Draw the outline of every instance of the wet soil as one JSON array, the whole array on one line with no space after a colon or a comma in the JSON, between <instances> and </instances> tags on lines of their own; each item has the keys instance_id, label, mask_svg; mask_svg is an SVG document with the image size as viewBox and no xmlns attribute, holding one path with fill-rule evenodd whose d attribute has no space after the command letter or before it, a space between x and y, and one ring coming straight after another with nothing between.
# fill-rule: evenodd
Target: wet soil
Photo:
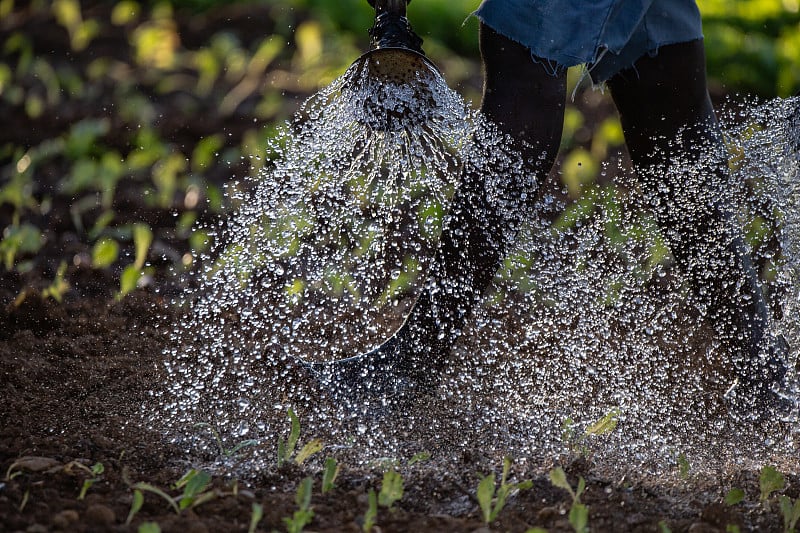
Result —
<instances>
[{"instance_id":1,"label":"wet soil","mask_svg":"<svg viewBox=\"0 0 800 533\"><path fill-rule=\"evenodd\" d=\"M310 505L314 514L307 531L362 531L370 491L380 488L381 467L343 464L334 489L320 494L321 471L315 466L268 467L248 474L215 473L202 501L177 512L161 497L145 489L142 509L131 515L136 483L144 482L175 496L183 492L173 484L199 461L141 422L141 412L149 407L150 392L165 380L163 353L166 342L163 325L178 316L168 303L178 281L168 273L168 265L156 262L153 283L117 300L118 272L93 269L80 260L90 250L78 230L70 225L70 197L55 194L50 212L40 221L48 239L30 271L0 273L0 531L137 531L144 522L155 522L165 532L248 531L255 503L264 507L256 531L287 530L284 520L296 511L295 495L301 479L310 475L316 482ZM580 500L589 507L589 528L593 531L734 531L781 531L782 521L776 505L758 503L758 472L745 469L706 475L651 477L646 481L630 478L625 464L616 472L606 467L598 470L589 458L578 455L558 459L574 488L582 476L588 485ZM557 462L512 467L513 479L532 479L532 488L512 494L496 521L485 525L475 494L481 473L500 468L478 450L459 450L456 462L434 456L421 466L404 468L405 494L391 509L378 508L375 531L524 531L537 526L552 531L569 531L570 494L551 485L547 473ZM99 113L103 105L78 102L58 115L29 120L21 109L4 102L0 108L4 123L0 140L28 147L61 134L75 120ZM178 146L222 130L237 140L252 119L243 115L219 117L208 104L204 121L188 120L177 111L176 94L165 98L151 95L163 117L158 128ZM249 38L269 32L269 8L252 5L181 22L187 46L220 28L235 28ZM36 41L43 51L66 50L66 33L49 18L21 13L6 19L3 31L19 30L43 37ZM114 206L119 220L146 220L156 232L167 227L175 213L154 208L132 192ZM66 276L71 287L61 303L41 295L63 257L69 260ZM732 486L745 490L745 502L727 506L722 500ZM124 48L111 31L96 42L115 54ZM58 172L38 176L41 194L54 190ZM784 494L798 498L798 478L792 477ZM55 55L50 61L89 61L85 58ZM0 227L10 223L10 211L1 211ZM101 4L90 4L88 14L104 9ZM164 238L164 245L181 246ZM91 468L102 463L102 473Z\"/></svg>"}]
</instances>

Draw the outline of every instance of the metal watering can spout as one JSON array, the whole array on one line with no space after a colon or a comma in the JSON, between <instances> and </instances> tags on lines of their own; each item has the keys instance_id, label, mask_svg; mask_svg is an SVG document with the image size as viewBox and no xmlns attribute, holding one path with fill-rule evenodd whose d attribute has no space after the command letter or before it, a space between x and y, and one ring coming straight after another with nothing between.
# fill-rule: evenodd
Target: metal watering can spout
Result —
<instances>
[{"instance_id":1,"label":"metal watering can spout","mask_svg":"<svg viewBox=\"0 0 800 533\"><path fill-rule=\"evenodd\" d=\"M353 63L346 74L349 80L346 87L353 91L354 97L363 98L363 114L358 121L367 125L374 131L398 131L410 126L424 123L429 117L428 113L435 104L430 89L441 77L438 69L425 55L422 49L422 40L412 29L406 15L406 0L375 0L374 5L376 14L374 26L369 30L372 48ZM404 94L404 100L397 99L399 92Z\"/></svg>"}]
</instances>

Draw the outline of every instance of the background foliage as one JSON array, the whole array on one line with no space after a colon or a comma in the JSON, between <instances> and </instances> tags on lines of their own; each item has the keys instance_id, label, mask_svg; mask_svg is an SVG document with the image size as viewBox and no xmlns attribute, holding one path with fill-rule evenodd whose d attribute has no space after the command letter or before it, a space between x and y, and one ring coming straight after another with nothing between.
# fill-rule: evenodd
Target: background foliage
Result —
<instances>
[{"instance_id":1,"label":"background foliage","mask_svg":"<svg viewBox=\"0 0 800 533\"><path fill-rule=\"evenodd\" d=\"M0 114L4 122L0 137L0 268L25 294L38 292L54 299L103 289L99 279L113 278L117 296L185 271L208 245L211 231L194 229L199 220L211 227L231 206L225 192L239 186L233 180L257 173L272 157L267 144L302 99L337 77L366 47L373 14L365 0L273 0L230 3L211 0L85 2L76 0L0 1ZM702 0L709 68L714 93L753 93L763 97L791 95L800 89L800 17L797 0ZM473 102L479 102L481 81L477 47L477 21L469 16L478 0L414 0L408 15L425 41L425 49L451 85ZM567 110L563 142L563 181L570 198L597 198L600 162L617 152L623 141L619 124L606 95L583 89ZM580 77L574 71L569 77L573 87Z\"/></svg>"}]
</instances>

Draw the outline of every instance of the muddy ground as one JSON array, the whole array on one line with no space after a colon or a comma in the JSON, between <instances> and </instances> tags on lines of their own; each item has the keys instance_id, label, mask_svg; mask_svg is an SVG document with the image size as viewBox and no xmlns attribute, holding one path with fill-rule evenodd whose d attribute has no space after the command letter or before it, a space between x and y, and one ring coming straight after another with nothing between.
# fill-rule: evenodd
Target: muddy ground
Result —
<instances>
[{"instance_id":1,"label":"muddy ground","mask_svg":"<svg viewBox=\"0 0 800 533\"><path fill-rule=\"evenodd\" d=\"M319 467L271 466L246 474L215 474L197 504L176 512L163 498L145 489L142 508L133 514L135 484L144 482L175 497L184 490L173 487L179 478L202 463L144 425L140 413L147 408L150 392L165 380L163 322L177 316L168 301L179 291L174 265L153 255L149 283L118 300L120 264L108 269L93 268L86 260L92 245L71 214L74 197L57 191L68 162L57 160L41 168L35 179L33 196L53 199L49 209L29 216L45 234L45 245L31 258L33 267L0 272L0 531L138 531L146 523L157 523L163 532L249 531L255 503L263 506L263 516L255 531L288 530L284 520L297 510L295 495L302 478L312 476L316 482L310 505L315 515L305 528L310 531L362 531L370 490L380 489L382 469L344 464L333 489L322 495ZM532 479L532 487L512 494L496 520L485 525L475 494L480 475L490 467L480 450L461 450L456 461L441 462L435 456L422 466L404 468L405 494L389 509L378 507L374 531L525 531L536 526L551 531L569 531L570 494L552 484L546 472L560 464L573 488L583 476L588 486L580 501L589 507L588 522L591 531L770 531L782 531L783 523L777 501L759 502L759 471L746 469L721 472L714 476L692 475L631 480L622 472L597 469L589 458L576 454L543 464L511 468L515 480ZM157 110L156 128L177 148L215 132L226 132L236 142L253 121L247 110L256 104L244 98L241 110L224 116L215 112L213 92L187 112L204 113L202 122L188 116L180 93L159 94L140 68L129 73ZM30 118L21 103L2 101L3 142L28 148L60 135L78 119L103 114L114 84L105 85L97 81L100 94L62 103L59 112ZM117 221L146 221L168 257L185 255L189 245L170 232L176 210L152 206L137 191L137 180L124 180L113 205ZM195 17L175 15L186 47L221 28L236 28L245 44L267 30L275 13L259 5ZM20 6L0 24L4 36L17 32L36 37L34 53L68 49L68 34L51 17ZM125 60L124 32L105 31L86 52L50 55L49 61L86 65L105 52ZM61 302L42 295L65 258L68 287ZM220 185L242 168L223 164L210 170L205 179ZM124 150L128 125L116 122L105 142ZM84 3L84 16L108 17L106 4ZM745 490L742 503L724 503L725 496L732 486ZM800 497L798 477L788 476L785 496ZM15 212L6 204L0 212L0 228L12 223ZM101 213L89 210L82 224L87 228ZM18 162L4 150L2 164L9 168ZM5 59L11 63L21 58L9 52ZM585 115L608 113L591 107ZM200 218L222 215L200 212Z\"/></svg>"}]
</instances>

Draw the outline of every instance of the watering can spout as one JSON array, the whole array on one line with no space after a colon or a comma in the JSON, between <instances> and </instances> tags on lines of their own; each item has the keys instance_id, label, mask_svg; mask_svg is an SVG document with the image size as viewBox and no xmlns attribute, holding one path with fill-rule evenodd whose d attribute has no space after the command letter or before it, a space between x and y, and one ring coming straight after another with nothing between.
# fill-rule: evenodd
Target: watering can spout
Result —
<instances>
[{"instance_id":1,"label":"watering can spout","mask_svg":"<svg viewBox=\"0 0 800 533\"><path fill-rule=\"evenodd\" d=\"M376 14L374 26L368 31L371 37L371 49L398 48L407 49L423 55L422 40L413 30L406 16L406 6L407 0L376 0L374 4Z\"/></svg>"},{"instance_id":2,"label":"watering can spout","mask_svg":"<svg viewBox=\"0 0 800 533\"><path fill-rule=\"evenodd\" d=\"M363 111L357 120L374 131L396 131L424 123L435 105L431 89L441 77L437 68L425 55L422 49L422 40L412 29L406 15L406 0L374 0L373 4L376 13L374 26L369 30L372 47L352 64L345 76L348 80L344 89L351 91L356 99L363 101Z\"/></svg>"}]
</instances>

